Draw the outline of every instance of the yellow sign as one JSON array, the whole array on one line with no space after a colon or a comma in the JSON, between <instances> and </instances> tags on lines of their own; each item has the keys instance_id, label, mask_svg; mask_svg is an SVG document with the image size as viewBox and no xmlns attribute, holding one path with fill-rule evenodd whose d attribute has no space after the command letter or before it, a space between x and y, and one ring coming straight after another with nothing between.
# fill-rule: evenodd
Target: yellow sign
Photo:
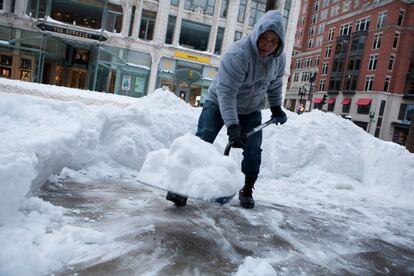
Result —
<instances>
[{"instance_id":1,"label":"yellow sign","mask_svg":"<svg viewBox=\"0 0 414 276\"><path fill-rule=\"evenodd\" d=\"M177 57L186 59L194 61L206 63L210 64L210 59L209 57L205 57L196 55L188 54L181 52L175 52L175 56Z\"/></svg>"}]
</instances>

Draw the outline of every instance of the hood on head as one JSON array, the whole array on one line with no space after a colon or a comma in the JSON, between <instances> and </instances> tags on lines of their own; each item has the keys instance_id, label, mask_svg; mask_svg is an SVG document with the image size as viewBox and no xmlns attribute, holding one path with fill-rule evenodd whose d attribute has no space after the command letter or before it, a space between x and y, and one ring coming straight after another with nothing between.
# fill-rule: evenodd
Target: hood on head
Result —
<instances>
[{"instance_id":1,"label":"hood on head","mask_svg":"<svg viewBox=\"0 0 414 276\"><path fill-rule=\"evenodd\" d=\"M274 31L278 35L280 39L280 43L279 47L275 50L274 55L279 56L283 52L284 46L285 37L284 24L284 19L281 12L276 10L272 10L265 13L259 20L255 25L253 30L250 36L250 40L257 54L259 53L257 46L257 40L261 34L267 31Z\"/></svg>"}]
</instances>

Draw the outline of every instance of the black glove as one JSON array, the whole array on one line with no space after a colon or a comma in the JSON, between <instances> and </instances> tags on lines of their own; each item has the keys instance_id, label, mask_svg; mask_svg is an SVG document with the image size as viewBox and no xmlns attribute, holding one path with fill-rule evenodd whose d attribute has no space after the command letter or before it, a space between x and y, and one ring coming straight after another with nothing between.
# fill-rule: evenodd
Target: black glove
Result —
<instances>
[{"instance_id":1,"label":"black glove","mask_svg":"<svg viewBox=\"0 0 414 276\"><path fill-rule=\"evenodd\" d=\"M236 124L232 124L234 125L230 125L227 129L227 134L229 137L229 141L232 145L233 148L240 148L244 149L246 148L247 138L245 134L243 133L242 133L240 125Z\"/></svg>"},{"instance_id":2,"label":"black glove","mask_svg":"<svg viewBox=\"0 0 414 276\"><path fill-rule=\"evenodd\" d=\"M271 107L270 107L272 114L271 118L275 124L283 124L287 121L287 117L286 113L282 110L280 106L273 106Z\"/></svg>"}]
</instances>

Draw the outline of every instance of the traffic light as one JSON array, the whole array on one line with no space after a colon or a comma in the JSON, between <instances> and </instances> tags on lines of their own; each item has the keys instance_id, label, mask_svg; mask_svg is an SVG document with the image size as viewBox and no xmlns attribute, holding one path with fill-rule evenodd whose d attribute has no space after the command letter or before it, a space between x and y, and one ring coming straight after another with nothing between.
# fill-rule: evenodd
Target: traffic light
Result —
<instances>
[{"instance_id":1,"label":"traffic light","mask_svg":"<svg viewBox=\"0 0 414 276\"><path fill-rule=\"evenodd\" d=\"M323 97L322 101L322 105L326 104L327 100L327 95L324 94Z\"/></svg>"}]
</instances>

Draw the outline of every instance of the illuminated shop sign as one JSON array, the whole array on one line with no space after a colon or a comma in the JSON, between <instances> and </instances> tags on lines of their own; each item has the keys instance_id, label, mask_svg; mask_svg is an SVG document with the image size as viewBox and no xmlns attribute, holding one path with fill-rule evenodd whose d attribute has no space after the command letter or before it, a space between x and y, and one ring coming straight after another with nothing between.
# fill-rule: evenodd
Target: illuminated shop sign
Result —
<instances>
[{"instance_id":1,"label":"illuminated shop sign","mask_svg":"<svg viewBox=\"0 0 414 276\"><path fill-rule=\"evenodd\" d=\"M41 22L37 24L37 27L41 29L43 31L49 31L62 34L79 37L96 40L100 41L104 41L108 39L104 35L97 33L92 33L84 31L76 30L67 28L60 26L51 25L46 22Z\"/></svg>"},{"instance_id":2,"label":"illuminated shop sign","mask_svg":"<svg viewBox=\"0 0 414 276\"><path fill-rule=\"evenodd\" d=\"M181 58L190 60L200 62L206 63L210 64L210 59L209 57L205 57L196 55L188 54L181 52L175 52L175 56Z\"/></svg>"}]
</instances>

